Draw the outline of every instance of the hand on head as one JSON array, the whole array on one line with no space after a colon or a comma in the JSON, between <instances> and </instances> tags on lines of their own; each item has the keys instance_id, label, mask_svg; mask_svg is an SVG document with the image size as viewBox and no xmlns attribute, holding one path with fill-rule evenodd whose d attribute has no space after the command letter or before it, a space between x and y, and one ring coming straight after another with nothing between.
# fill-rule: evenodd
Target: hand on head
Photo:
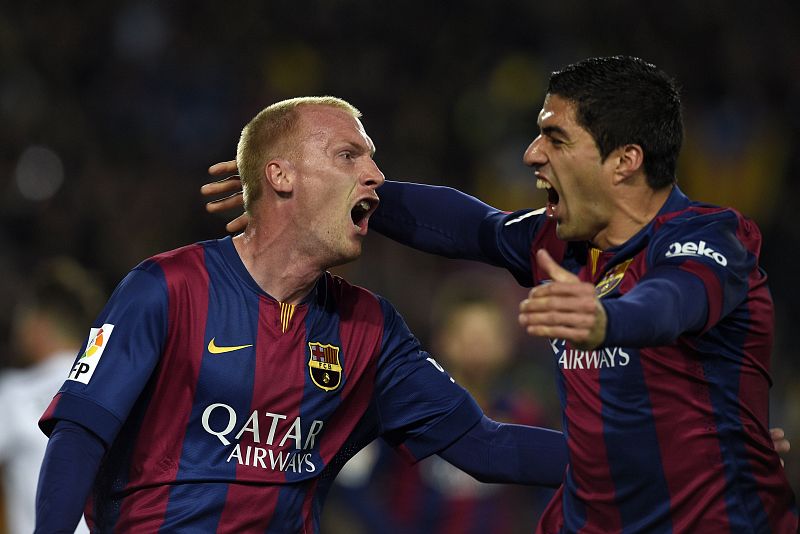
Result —
<instances>
[{"instance_id":1,"label":"hand on head","mask_svg":"<svg viewBox=\"0 0 800 534\"><path fill-rule=\"evenodd\" d=\"M204 184L200 190L202 195L209 197L227 194L229 195L216 200L207 201L206 210L211 213L216 213L233 209L243 210L243 200L241 182L239 176L235 174L238 170L235 160L213 164L208 171L211 176L224 176L221 180ZM226 230L231 233L237 233L243 231L249 220L247 213L243 213L226 224Z\"/></svg>"}]
</instances>

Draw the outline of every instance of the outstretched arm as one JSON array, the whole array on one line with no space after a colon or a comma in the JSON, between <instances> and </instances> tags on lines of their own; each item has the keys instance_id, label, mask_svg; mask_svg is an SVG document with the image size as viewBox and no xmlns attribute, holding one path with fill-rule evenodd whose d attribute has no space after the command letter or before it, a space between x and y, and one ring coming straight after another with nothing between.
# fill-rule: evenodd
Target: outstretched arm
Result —
<instances>
[{"instance_id":1,"label":"outstretched arm","mask_svg":"<svg viewBox=\"0 0 800 534\"><path fill-rule=\"evenodd\" d=\"M402 182L387 181L378 191L381 204L370 220L371 228L401 243L419 250L447 257L474 260L506 268L524 285L530 285L530 247L533 225L537 219L536 214L526 210L509 214L486 204L475 198L453 188ZM223 179L202 185L201 193L207 197L229 195L206 203L206 210L213 213L242 208L241 184L236 173L236 161L216 163L209 168L209 174ZM228 223L225 228L231 233L243 230L247 222L247 215L243 213Z\"/></svg>"},{"instance_id":2,"label":"outstretched arm","mask_svg":"<svg viewBox=\"0 0 800 534\"><path fill-rule=\"evenodd\" d=\"M521 425L499 423L484 416L478 423L451 445L437 454L443 459L482 482L505 483L558 487L562 481L567 463L567 450L563 434L559 431Z\"/></svg>"},{"instance_id":3,"label":"outstretched arm","mask_svg":"<svg viewBox=\"0 0 800 534\"><path fill-rule=\"evenodd\" d=\"M379 190L381 206L371 219L371 228L402 243L424 251L447 256L488 261L481 242L481 228L488 216L501 212L469 196L450 188L398 182L387 182ZM224 178L201 186L201 193L206 196L228 195L217 200L209 201L206 205L207 210L212 213L242 208L242 193L235 160L213 164L209 169L209 174ZM225 228L231 232L240 231L246 224L246 214L242 214L228 223Z\"/></svg>"}]
</instances>

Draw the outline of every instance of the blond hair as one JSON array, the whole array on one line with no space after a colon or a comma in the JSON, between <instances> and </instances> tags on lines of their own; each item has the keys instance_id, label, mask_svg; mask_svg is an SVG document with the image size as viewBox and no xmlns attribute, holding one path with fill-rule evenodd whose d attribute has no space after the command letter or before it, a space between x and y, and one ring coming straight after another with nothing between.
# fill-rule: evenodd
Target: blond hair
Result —
<instances>
[{"instance_id":1,"label":"blond hair","mask_svg":"<svg viewBox=\"0 0 800 534\"><path fill-rule=\"evenodd\" d=\"M331 96L312 97L308 96L289 99L272 104L261 111L243 128L237 148L236 160L244 194L245 209L249 211L249 206L261 196L265 167L272 158L291 156L294 148L296 129L298 121L297 107L305 105L324 106L340 109L349 113L355 118L361 117L361 111L342 99Z\"/></svg>"}]
</instances>

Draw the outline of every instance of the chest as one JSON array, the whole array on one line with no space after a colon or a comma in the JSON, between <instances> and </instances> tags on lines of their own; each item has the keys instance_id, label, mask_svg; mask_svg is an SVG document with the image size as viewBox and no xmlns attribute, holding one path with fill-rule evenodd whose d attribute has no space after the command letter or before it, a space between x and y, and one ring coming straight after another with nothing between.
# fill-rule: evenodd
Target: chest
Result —
<instances>
[{"instance_id":1,"label":"chest","mask_svg":"<svg viewBox=\"0 0 800 534\"><path fill-rule=\"evenodd\" d=\"M256 298L225 299L211 294L204 321L193 321L185 317L170 328L160 364L162 373L181 378L180 382L194 385L193 401L195 408L221 404L242 417L257 412L259 416L251 424L267 428L274 434L284 426L286 431L302 416L309 420L308 428L313 420L322 420L346 402L351 389L348 385L362 380L373 369L371 363L377 355L381 337L379 327L368 328L359 322L351 321L337 306L289 305L262 297ZM199 315L188 307L181 313Z\"/></svg>"}]
</instances>

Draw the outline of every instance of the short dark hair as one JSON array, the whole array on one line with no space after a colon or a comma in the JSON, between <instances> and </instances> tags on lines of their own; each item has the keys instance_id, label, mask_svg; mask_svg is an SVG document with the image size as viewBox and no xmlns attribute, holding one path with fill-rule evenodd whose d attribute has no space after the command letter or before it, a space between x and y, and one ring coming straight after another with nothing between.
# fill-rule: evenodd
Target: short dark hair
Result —
<instances>
[{"instance_id":1,"label":"short dark hair","mask_svg":"<svg viewBox=\"0 0 800 534\"><path fill-rule=\"evenodd\" d=\"M639 58L626 56L587 58L551 74L547 92L575 103L577 122L591 133L604 160L615 149L626 144L639 144L644 152L644 166L649 185L654 189L660 189L676 182L676 166L683 138L682 112L679 91L674 80L655 66Z\"/></svg>"}]
</instances>

